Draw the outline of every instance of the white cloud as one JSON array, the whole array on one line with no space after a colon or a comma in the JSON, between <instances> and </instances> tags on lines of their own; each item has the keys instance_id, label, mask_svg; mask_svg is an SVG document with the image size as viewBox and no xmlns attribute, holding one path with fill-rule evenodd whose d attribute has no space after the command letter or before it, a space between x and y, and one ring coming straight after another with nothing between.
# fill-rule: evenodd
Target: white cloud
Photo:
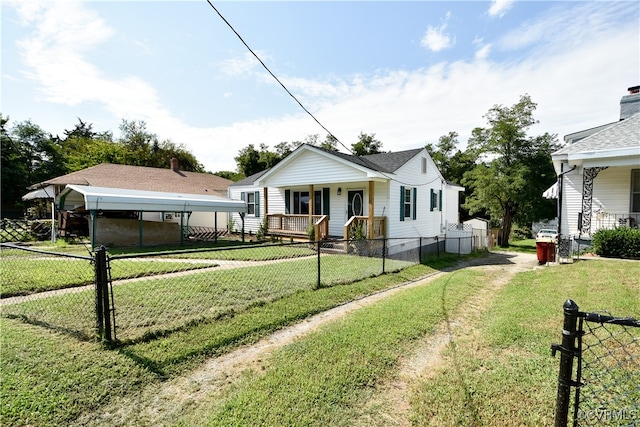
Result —
<instances>
[{"instance_id":1,"label":"white cloud","mask_svg":"<svg viewBox=\"0 0 640 427\"><path fill-rule=\"evenodd\" d=\"M448 25L448 21L450 17L450 12L448 12L444 23L438 27L428 26L427 30L421 41L421 45L432 51L437 52L452 46L455 42L446 31Z\"/></svg>"},{"instance_id":2,"label":"white cloud","mask_svg":"<svg viewBox=\"0 0 640 427\"><path fill-rule=\"evenodd\" d=\"M475 57L478 60L482 60L487 59L491 51L492 45L490 44L483 44L485 45L480 45L480 47L476 50Z\"/></svg>"},{"instance_id":3,"label":"white cloud","mask_svg":"<svg viewBox=\"0 0 640 427\"><path fill-rule=\"evenodd\" d=\"M567 50L584 44L584 41L593 38L595 34L600 37L617 32L617 26L611 23L619 22L621 16L636 17L636 24L638 16L637 5L632 2L620 1L622 2L585 2L573 4L571 8L560 6L552 8L543 15L523 22L519 27L503 35L496 43L501 50L516 50L542 43L545 50L549 48Z\"/></svg>"},{"instance_id":4,"label":"white cloud","mask_svg":"<svg viewBox=\"0 0 640 427\"><path fill-rule=\"evenodd\" d=\"M535 131L565 134L616 120L619 110L618 103L626 88L637 83L639 33L637 22L606 26L632 6L606 2L602 5L585 5L555 10L539 22L533 20L494 44L476 39L476 58L470 61L442 62L422 69L380 71L373 76L359 75L317 80L292 76L283 78L283 82L295 93L305 98L305 104L321 122L349 147L360 132L375 133L386 151L420 147L453 130L460 132L460 141L465 141L474 127L485 125L482 117L493 104L513 105L523 93L529 93L538 106L535 117L541 121ZM302 112L279 117L242 122L220 127L192 127L180 119L165 106L155 88L137 76L118 78L107 76L83 56L85 52L98 47L114 33L98 15L83 9L83 3L56 2L54 8L40 5L36 16L28 15L29 22L39 28L20 44L32 79L37 81L48 100L60 104L75 105L92 103L102 105L118 121L123 118L146 121L150 130L177 143L184 143L210 171L235 169L234 155L249 144L264 143L272 146L283 141L303 140L308 134L324 133L312 119ZM535 43L543 42L522 60L501 63L487 56L494 49L515 49ZM228 63L230 72L252 72L257 60L246 56ZM432 37L426 47L445 47L451 43L445 22L433 31L442 38ZM579 35L579 40L569 43L569 39Z\"/></svg>"},{"instance_id":5,"label":"white cloud","mask_svg":"<svg viewBox=\"0 0 640 427\"><path fill-rule=\"evenodd\" d=\"M221 61L218 65L220 71L229 76L246 76L250 74L255 70L261 67L259 61L250 52L246 52L242 56L228 59ZM259 51L255 51L259 58L264 62L269 58L266 53Z\"/></svg>"},{"instance_id":6,"label":"white cloud","mask_svg":"<svg viewBox=\"0 0 640 427\"><path fill-rule=\"evenodd\" d=\"M507 11L511 8L515 0L493 0L488 12L489 16L496 16L501 17L505 15Z\"/></svg>"}]
</instances>

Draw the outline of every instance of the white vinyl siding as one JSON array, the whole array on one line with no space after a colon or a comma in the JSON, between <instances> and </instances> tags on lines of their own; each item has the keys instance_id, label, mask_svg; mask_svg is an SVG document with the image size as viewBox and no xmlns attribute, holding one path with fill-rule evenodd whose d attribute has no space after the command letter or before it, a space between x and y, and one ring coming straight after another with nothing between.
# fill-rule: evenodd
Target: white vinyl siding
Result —
<instances>
[{"instance_id":1,"label":"white vinyl siding","mask_svg":"<svg viewBox=\"0 0 640 427\"><path fill-rule=\"evenodd\" d=\"M261 185L272 187L292 187L302 185L317 184L323 186L328 186L325 184L341 184L346 182L365 181L369 178L367 172L356 169L353 164L345 164L333 158L327 157L311 152L305 152L299 156L285 168L275 172L267 177L264 182L260 182ZM343 191L346 185L342 185Z\"/></svg>"}]
</instances>

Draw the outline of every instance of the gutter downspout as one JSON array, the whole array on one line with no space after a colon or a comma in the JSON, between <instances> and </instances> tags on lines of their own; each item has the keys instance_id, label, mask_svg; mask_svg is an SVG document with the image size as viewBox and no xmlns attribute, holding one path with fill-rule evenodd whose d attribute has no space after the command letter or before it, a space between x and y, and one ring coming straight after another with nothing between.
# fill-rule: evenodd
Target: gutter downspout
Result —
<instances>
[{"instance_id":1,"label":"gutter downspout","mask_svg":"<svg viewBox=\"0 0 640 427\"><path fill-rule=\"evenodd\" d=\"M560 239L562 235L561 231L562 223L562 218L563 186L563 179L564 175L575 170L577 166L575 164L572 168L559 174L557 183L558 187L558 200L557 209L558 221L558 225L557 229L558 239ZM561 168L565 164L561 163Z\"/></svg>"}]
</instances>

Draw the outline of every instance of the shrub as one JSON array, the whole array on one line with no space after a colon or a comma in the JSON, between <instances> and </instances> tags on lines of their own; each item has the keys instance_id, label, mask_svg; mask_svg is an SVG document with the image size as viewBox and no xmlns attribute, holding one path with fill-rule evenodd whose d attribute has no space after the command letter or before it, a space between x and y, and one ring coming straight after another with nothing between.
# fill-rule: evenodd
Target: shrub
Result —
<instances>
[{"instance_id":1,"label":"shrub","mask_svg":"<svg viewBox=\"0 0 640 427\"><path fill-rule=\"evenodd\" d=\"M593 247L596 254L605 257L634 258L640 258L640 229L625 227L620 227L613 229L602 229L593 234Z\"/></svg>"},{"instance_id":2,"label":"shrub","mask_svg":"<svg viewBox=\"0 0 640 427\"><path fill-rule=\"evenodd\" d=\"M512 229L511 232L511 238L514 240L520 240L529 239L531 238L533 234L531 228L528 227L515 224Z\"/></svg>"}]
</instances>

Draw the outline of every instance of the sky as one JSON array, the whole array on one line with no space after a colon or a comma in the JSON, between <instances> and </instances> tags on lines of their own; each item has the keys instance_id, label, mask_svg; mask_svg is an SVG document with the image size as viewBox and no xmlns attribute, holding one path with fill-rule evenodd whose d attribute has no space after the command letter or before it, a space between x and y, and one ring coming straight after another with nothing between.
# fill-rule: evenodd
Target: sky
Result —
<instances>
[{"instance_id":1,"label":"sky","mask_svg":"<svg viewBox=\"0 0 640 427\"><path fill-rule=\"evenodd\" d=\"M142 120L159 139L185 145L210 172L236 170L235 156L249 144L273 146L281 142L303 141L313 134L323 141L329 131L342 142L341 152L357 141L360 133L375 134L385 152L420 148L455 130L463 150L474 127L488 126L484 116L493 105L513 106L526 93L537 103L535 118L540 121L528 131L530 135L557 134L560 142L564 135L619 120L619 102L629 87L640 85L640 4L636 1L339 1L147 1L1 0L1 60L0 113L10 118L9 126L29 119L46 131L61 136L81 120L92 124L95 131L111 131L117 138L122 120ZM238 35L313 116L308 115L249 51Z\"/></svg>"}]
</instances>

